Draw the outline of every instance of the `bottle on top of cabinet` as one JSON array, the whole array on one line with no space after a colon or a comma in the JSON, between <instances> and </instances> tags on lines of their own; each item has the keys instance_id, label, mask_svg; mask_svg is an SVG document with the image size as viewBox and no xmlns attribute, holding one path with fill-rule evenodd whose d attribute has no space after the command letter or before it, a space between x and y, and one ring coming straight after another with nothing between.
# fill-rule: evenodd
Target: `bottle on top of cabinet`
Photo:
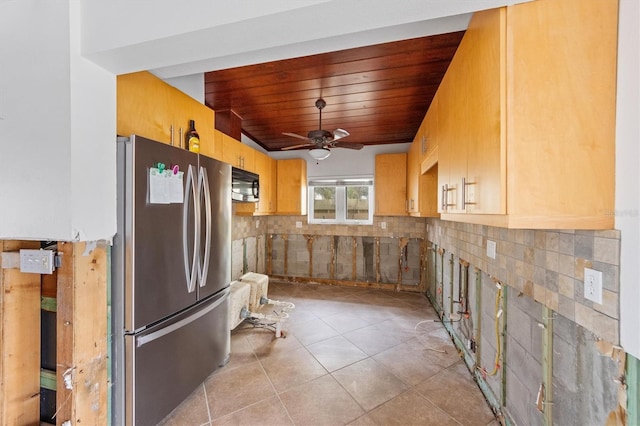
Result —
<instances>
[{"instance_id":1,"label":"bottle on top of cabinet","mask_svg":"<svg viewBox=\"0 0 640 426\"><path fill-rule=\"evenodd\" d=\"M195 128L195 120L189 120L189 130L185 134L185 147L190 151L195 153L199 153L200 143L199 135Z\"/></svg>"}]
</instances>

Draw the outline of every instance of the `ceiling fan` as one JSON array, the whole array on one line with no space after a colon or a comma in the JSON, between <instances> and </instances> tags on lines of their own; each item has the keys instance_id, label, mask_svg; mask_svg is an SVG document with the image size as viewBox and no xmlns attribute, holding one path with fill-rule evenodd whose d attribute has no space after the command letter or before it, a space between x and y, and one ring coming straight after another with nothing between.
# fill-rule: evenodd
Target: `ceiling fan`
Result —
<instances>
[{"instance_id":1,"label":"ceiling fan","mask_svg":"<svg viewBox=\"0 0 640 426\"><path fill-rule=\"evenodd\" d=\"M314 159L319 160L327 158L330 154L330 148L345 148L358 150L362 149L364 145L360 144L339 142L338 140L350 135L348 131L340 128L336 129L332 132L322 129L322 110L326 105L325 99L320 98L316 100L315 105L319 111L319 123L318 130L311 130L306 137L293 133L282 133L285 135L309 141L306 143L283 148L280 150L288 150L305 147L311 147L308 152Z\"/></svg>"}]
</instances>

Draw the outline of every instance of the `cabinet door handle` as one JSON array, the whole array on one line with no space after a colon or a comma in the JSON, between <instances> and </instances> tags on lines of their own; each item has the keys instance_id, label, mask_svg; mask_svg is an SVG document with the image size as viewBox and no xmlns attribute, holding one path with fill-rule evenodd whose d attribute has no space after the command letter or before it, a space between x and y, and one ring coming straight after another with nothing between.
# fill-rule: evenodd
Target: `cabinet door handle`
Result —
<instances>
[{"instance_id":1,"label":"cabinet door handle","mask_svg":"<svg viewBox=\"0 0 640 426\"><path fill-rule=\"evenodd\" d=\"M464 208L468 205L474 205L477 203L473 202L467 202L466 195L466 187L469 185L475 185L475 182L467 182L465 177L462 177L462 194L463 208Z\"/></svg>"},{"instance_id":2,"label":"cabinet door handle","mask_svg":"<svg viewBox=\"0 0 640 426\"><path fill-rule=\"evenodd\" d=\"M174 126L172 125L170 125L170 145L173 146L174 146Z\"/></svg>"},{"instance_id":3,"label":"cabinet door handle","mask_svg":"<svg viewBox=\"0 0 640 426\"><path fill-rule=\"evenodd\" d=\"M450 207L456 206L456 203L449 203L448 200L448 193L451 191L455 191L456 187L455 186L449 187L447 183L442 186L442 201L441 210L443 211L447 211L449 206Z\"/></svg>"},{"instance_id":4,"label":"cabinet door handle","mask_svg":"<svg viewBox=\"0 0 640 426\"><path fill-rule=\"evenodd\" d=\"M441 198L442 198L441 203L441 210L446 212L447 208L448 186L447 184L443 184L445 185L442 185Z\"/></svg>"},{"instance_id":5,"label":"cabinet door handle","mask_svg":"<svg viewBox=\"0 0 640 426\"><path fill-rule=\"evenodd\" d=\"M411 201L410 206L412 212L414 209L414 199L411 199Z\"/></svg>"}]
</instances>

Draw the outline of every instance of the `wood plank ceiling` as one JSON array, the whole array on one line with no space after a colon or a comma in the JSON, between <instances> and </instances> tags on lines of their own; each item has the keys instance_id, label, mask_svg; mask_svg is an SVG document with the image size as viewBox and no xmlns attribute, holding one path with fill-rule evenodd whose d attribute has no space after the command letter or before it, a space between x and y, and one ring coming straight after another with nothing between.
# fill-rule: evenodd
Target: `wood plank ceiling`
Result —
<instances>
[{"instance_id":1,"label":"wood plank ceiling","mask_svg":"<svg viewBox=\"0 0 640 426\"><path fill-rule=\"evenodd\" d=\"M305 142L281 133L288 132L306 136L310 130L318 130L320 116L314 102L321 97L327 102L322 112L322 129L331 130L342 128L351 134L340 142L369 145L411 142L415 135L464 33L460 31L451 33L407 40L210 72L205 73L205 103L222 116L232 111L231 117L240 117L242 132L270 152Z\"/></svg>"}]
</instances>

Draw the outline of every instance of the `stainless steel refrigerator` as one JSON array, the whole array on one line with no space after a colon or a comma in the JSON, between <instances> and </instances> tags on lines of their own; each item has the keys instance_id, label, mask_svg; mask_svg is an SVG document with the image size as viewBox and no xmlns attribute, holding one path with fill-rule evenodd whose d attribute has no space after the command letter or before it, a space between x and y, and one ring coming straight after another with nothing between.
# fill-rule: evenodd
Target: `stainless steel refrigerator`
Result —
<instances>
[{"instance_id":1,"label":"stainless steel refrigerator","mask_svg":"<svg viewBox=\"0 0 640 426\"><path fill-rule=\"evenodd\" d=\"M112 283L111 288L112 342L111 424L154 425L168 414L218 367L226 363L229 353L228 302L231 273L231 167L216 160L134 135L129 138L117 138L118 227L112 250Z\"/></svg>"}]
</instances>

